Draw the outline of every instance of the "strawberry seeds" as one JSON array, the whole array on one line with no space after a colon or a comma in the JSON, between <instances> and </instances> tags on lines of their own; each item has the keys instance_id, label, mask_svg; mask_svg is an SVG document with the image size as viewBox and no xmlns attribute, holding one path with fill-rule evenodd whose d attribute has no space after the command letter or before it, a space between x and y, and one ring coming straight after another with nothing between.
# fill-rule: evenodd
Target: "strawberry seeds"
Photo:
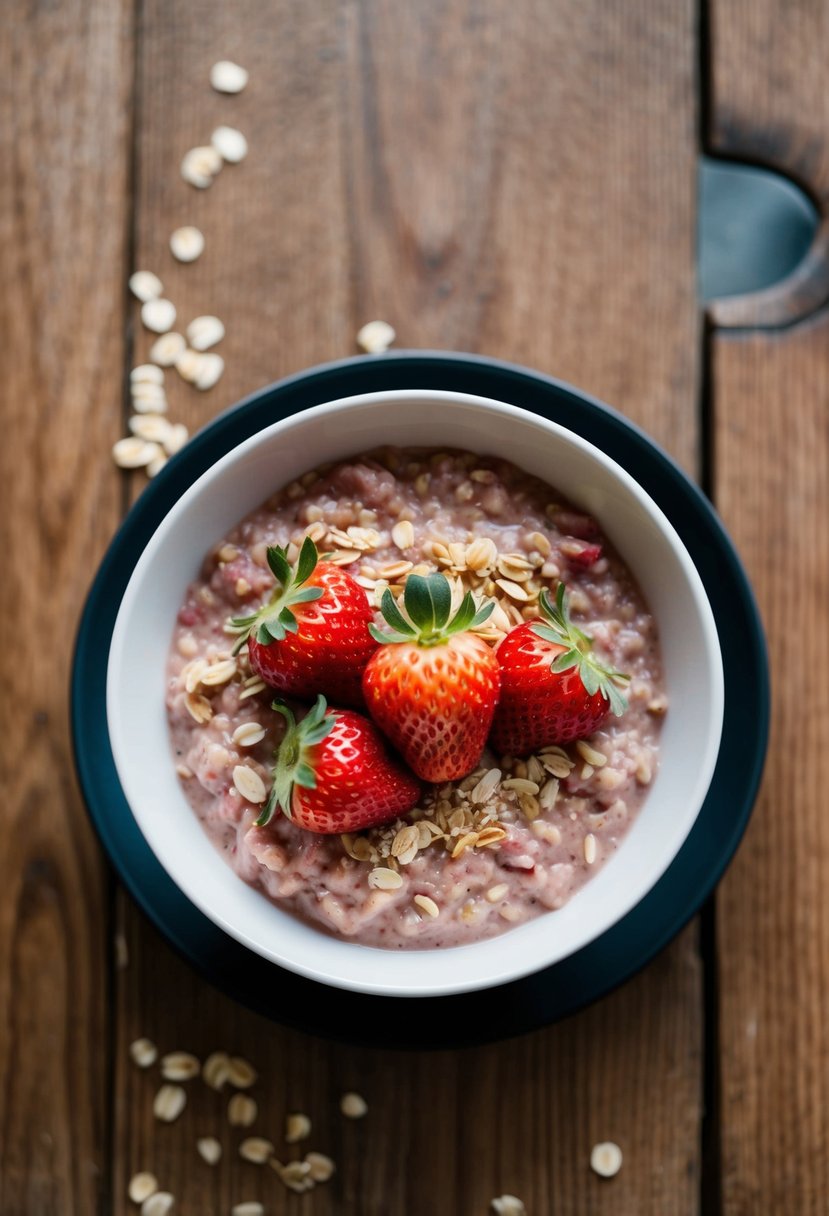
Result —
<instances>
[{"instance_id":1,"label":"strawberry seeds","mask_svg":"<svg viewBox=\"0 0 829 1216\"><path fill-rule=\"evenodd\" d=\"M574 509L546 485L503 461L460 453L386 450L311 472L280 491L217 544L180 610L170 662L168 709L176 762L188 800L237 873L283 907L327 930L380 947L443 946L481 939L563 904L617 847L635 816L658 765L658 730L665 706L655 625L632 578L590 517ZM582 691L571 732L561 728L563 681ZM554 731L523 710L556 704ZM509 670L511 638L527 636L516 669Z\"/></svg>"}]
</instances>

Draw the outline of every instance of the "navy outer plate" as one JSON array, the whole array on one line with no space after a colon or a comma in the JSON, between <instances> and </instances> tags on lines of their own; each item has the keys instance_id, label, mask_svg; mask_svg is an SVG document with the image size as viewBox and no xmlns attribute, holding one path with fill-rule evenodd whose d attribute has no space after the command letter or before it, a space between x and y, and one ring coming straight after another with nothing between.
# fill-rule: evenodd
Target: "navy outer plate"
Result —
<instances>
[{"instance_id":1,"label":"navy outer plate","mask_svg":"<svg viewBox=\"0 0 829 1216\"><path fill-rule=\"evenodd\" d=\"M77 636L71 684L71 711L74 753L80 783L93 824L120 878L139 906L181 955L218 988L260 1013L307 1032L352 1042L427 1047L457 1046L509 1037L552 1023L601 997L636 973L668 944L708 898L733 855L747 824L760 780L768 737L769 683L765 641L750 585L731 543L709 502L687 476L648 436L607 406L566 384L521 367L478 356L435 352L397 352L321 365L256 392L201 430L144 490L111 543L88 596ZM557 422L595 444L628 470L666 513L685 544L705 585L717 624L725 674L725 717L718 763L700 815L672 865L646 897L615 926L575 954L535 974L486 991L432 998L372 997L324 986L271 964L224 933L188 901L162 868L138 829L118 780L107 731L104 663L120 602L137 558L163 517L189 485L231 448L272 423L318 403L356 394L406 388L465 392L510 403Z\"/></svg>"}]
</instances>

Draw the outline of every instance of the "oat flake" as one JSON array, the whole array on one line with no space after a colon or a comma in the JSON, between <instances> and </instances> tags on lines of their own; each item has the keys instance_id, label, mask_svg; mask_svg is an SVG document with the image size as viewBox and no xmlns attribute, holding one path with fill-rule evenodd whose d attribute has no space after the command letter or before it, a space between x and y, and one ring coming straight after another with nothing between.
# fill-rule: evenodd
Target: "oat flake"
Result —
<instances>
[{"instance_id":1,"label":"oat flake","mask_svg":"<svg viewBox=\"0 0 829 1216\"><path fill-rule=\"evenodd\" d=\"M167 1216L172 1212L175 1202L174 1197L171 1193L159 1191L149 1197L143 1202L140 1210L142 1216Z\"/></svg>"},{"instance_id":2,"label":"oat flake","mask_svg":"<svg viewBox=\"0 0 829 1216\"><path fill-rule=\"evenodd\" d=\"M176 317L176 309L172 302L163 298L155 298L145 302L141 309L141 318L145 327L155 333L162 334L172 330Z\"/></svg>"},{"instance_id":3,"label":"oat flake","mask_svg":"<svg viewBox=\"0 0 829 1216\"><path fill-rule=\"evenodd\" d=\"M132 1060L138 1067L147 1068L151 1066L157 1059L157 1047L147 1038L139 1038L132 1043L129 1049Z\"/></svg>"},{"instance_id":4,"label":"oat flake","mask_svg":"<svg viewBox=\"0 0 829 1216\"><path fill-rule=\"evenodd\" d=\"M177 1119L186 1105L186 1091L178 1085L166 1084L161 1087L155 1097L153 1105L153 1113L159 1121L171 1123Z\"/></svg>"},{"instance_id":5,"label":"oat flake","mask_svg":"<svg viewBox=\"0 0 829 1216\"><path fill-rule=\"evenodd\" d=\"M613 1142L602 1142L593 1147L590 1158L590 1164L593 1171L601 1177L608 1178L616 1175L620 1170L623 1159L622 1152L618 1145Z\"/></svg>"},{"instance_id":6,"label":"oat flake","mask_svg":"<svg viewBox=\"0 0 829 1216\"><path fill-rule=\"evenodd\" d=\"M210 69L210 82L213 88L221 93L234 94L241 92L247 85L249 78L249 73L241 66L231 61L218 61Z\"/></svg>"},{"instance_id":7,"label":"oat flake","mask_svg":"<svg viewBox=\"0 0 829 1216\"><path fill-rule=\"evenodd\" d=\"M148 271L136 271L130 276L129 287L135 297L143 303L161 297L163 290L162 281L154 274Z\"/></svg>"},{"instance_id":8,"label":"oat flake","mask_svg":"<svg viewBox=\"0 0 829 1216\"><path fill-rule=\"evenodd\" d=\"M211 143L223 160L229 163L240 163L248 154L248 144L244 135L236 129L226 126L218 126L211 135Z\"/></svg>"},{"instance_id":9,"label":"oat flake","mask_svg":"<svg viewBox=\"0 0 829 1216\"><path fill-rule=\"evenodd\" d=\"M231 1126L246 1127L252 1126L256 1118L258 1111L256 1100L246 1094L238 1093L233 1095L228 1104L228 1120Z\"/></svg>"},{"instance_id":10,"label":"oat flake","mask_svg":"<svg viewBox=\"0 0 829 1216\"><path fill-rule=\"evenodd\" d=\"M267 794L263 780L254 770L245 765L236 765L233 770L233 783L240 794L248 801L256 805L260 804L265 801Z\"/></svg>"},{"instance_id":11,"label":"oat flake","mask_svg":"<svg viewBox=\"0 0 829 1216\"><path fill-rule=\"evenodd\" d=\"M221 1143L213 1137L204 1137L197 1140L196 1145L198 1153L207 1164L212 1165L217 1164L221 1157L222 1153Z\"/></svg>"},{"instance_id":12,"label":"oat flake","mask_svg":"<svg viewBox=\"0 0 829 1216\"><path fill-rule=\"evenodd\" d=\"M340 1106L342 1114L349 1118L356 1119L364 1117L368 1111L368 1107L364 1098L358 1093L352 1091L344 1094L341 1099Z\"/></svg>"},{"instance_id":13,"label":"oat flake","mask_svg":"<svg viewBox=\"0 0 829 1216\"><path fill-rule=\"evenodd\" d=\"M187 327L186 331L187 339L192 349L199 352L204 352L217 343L225 336L225 327L218 317L211 315L203 315L195 318Z\"/></svg>"},{"instance_id":14,"label":"oat flake","mask_svg":"<svg viewBox=\"0 0 829 1216\"><path fill-rule=\"evenodd\" d=\"M186 349L186 343L184 337L176 332L168 332L160 337L150 349L149 356L153 363L163 368L175 365L182 354Z\"/></svg>"},{"instance_id":15,"label":"oat flake","mask_svg":"<svg viewBox=\"0 0 829 1216\"><path fill-rule=\"evenodd\" d=\"M205 241L203 234L199 229L193 226L184 226L175 230L170 236L170 248L173 255L179 262L188 263L195 261L204 251Z\"/></svg>"},{"instance_id":16,"label":"oat flake","mask_svg":"<svg viewBox=\"0 0 829 1216\"><path fill-rule=\"evenodd\" d=\"M358 332L356 338L357 344L368 353L381 353L389 348L396 338L396 333L392 326L380 319L366 323Z\"/></svg>"},{"instance_id":17,"label":"oat flake","mask_svg":"<svg viewBox=\"0 0 829 1216\"><path fill-rule=\"evenodd\" d=\"M156 1177L148 1172L139 1172L133 1176L129 1183L128 1190L128 1196L131 1201L137 1204L141 1204L159 1189Z\"/></svg>"}]
</instances>

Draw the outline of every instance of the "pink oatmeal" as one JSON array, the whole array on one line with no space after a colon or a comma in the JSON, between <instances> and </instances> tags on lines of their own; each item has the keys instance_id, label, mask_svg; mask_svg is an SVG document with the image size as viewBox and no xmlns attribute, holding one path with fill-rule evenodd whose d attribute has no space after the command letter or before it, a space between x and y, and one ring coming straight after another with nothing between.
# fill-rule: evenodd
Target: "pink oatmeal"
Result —
<instances>
[{"instance_id":1,"label":"pink oatmeal","mask_svg":"<svg viewBox=\"0 0 829 1216\"><path fill-rule=\"evenodd\" d=\"M179 612L169 661L167 702L173 748L184 791L205 829L237 874L285 910L330 933L385 948L452 946L484 939L564 904L617 849L642 804L658 762L658 731L666 708L656 626L632 577L591 518L576 510L547 485L502 460L462 453L385 449L304 474L251 514L215 546ZM265 827L253 826L270 787L274 750L282 735L283 718L269 707L274 694L249 672L245 649L235 658L228 618L252 611L274 587L265 552L269 545L287 546L292 561L305 535L358 579L375 608L386 586L399 595L408 574L440 570L450 578L456 604L467 589L496 599L496 610L477 632L494 647L512 626L537 615L539 591L566 581L574 621L594 638L598 655L631 676L627 713L611 720L588 740L518 759L485 753L477 770L461 782L425 787L421 802L404 820L354 836L319 836L299 829L280 813Z\"/></svg>"}]
</instances>

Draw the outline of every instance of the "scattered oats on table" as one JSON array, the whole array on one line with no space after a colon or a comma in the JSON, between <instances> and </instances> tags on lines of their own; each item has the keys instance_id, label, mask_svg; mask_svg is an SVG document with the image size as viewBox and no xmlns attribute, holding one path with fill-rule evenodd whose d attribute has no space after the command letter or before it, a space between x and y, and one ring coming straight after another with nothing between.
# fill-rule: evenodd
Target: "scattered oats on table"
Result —
<instances>
[{"instance_id":1,"label":"scattered oats on table","mask_svg":"<svg viewBox=\"0 0 829 1216\"><path fill-rule=\"evenodd\" d=\"M197 1140L196 1145L198 1153L207 1164L214 1165L220 1160L222 1153L221 1143L213 1137L202 1137Z\"/></svg>"},{"instance_id":2,"label":"scattered oats on table","mask_svg":"<svg viewBox=\"0 0 829 1216\"><path fill-rule=\"evenodd\" d=\"M158 1190L158 1181L152 1173L143 1171L134 1175L131 1179L128 1186L128 1196L131 1201L137 1204L141 1204Z\"/></svg>"},{"instance_id":3,"label":"scattered oats on table","mask_svg":"<svg viewBox=\"0 0 829 1216\"><path fill-rule=\"evenodd\" d=\"M218 126L211 135L211 143L225 162L233 164L241 162L246 156L248 152L248 145L245 136L237 129L226 126Z\"/></svg>"},{"instance_id":4,"label":"scattered oats on table","mask_svg":"<svg viewBox=\"0 0 829 1216\"><path fill-rule=\"evenodd\" d=\"M170 1084L165 1084L158 1090L153 1103L153 1111L155 1118L162 1122L172 1123L180 1116L186 1104L186 1091L178 1085Z\"/></svg>"},{"instance_id":5,"label":"scattered oats on table","mask_svg":"<svg viewBox=\"0 0 829 1216\"><path fill-rule=\"evenodd\" d=\"M176 308L170 300L162 298L154 298L147 301L142 305L141 312L142 322L146 328L153 332L163 334L171 330L176 320Z\"/></svg>"},{"instance_id":6,"label":"scattered oats on table","mask_svg":"<svg viewBox=\"0 0 829 1216\"><path fill-rule=\"evenodd\" d=\"M389 348L396 338L396 333L392 326L386 322L379 320L367 322L358 332L356 338L357 344L368 353L381 353Z\"/></svg>"},{"instance_id":7,"label":"scattered oats on table","mask_svg":"<svg viewBox=\"0 0 829 1216\"><path fill-rule=\"evenodd\" d=\"M491 1210L498 1216L526 1216L526 1209L524 1203L514 1195L506 1194L491 1200Z\"/></svg>"},{"instance_id":8,"label":"scattered oats on table","mask_svg":"<svg viewBox=\"0 0 829 1216\"><path fill-rule=\"evenodd\" d=\"M210 69L210 83L216 91L229 94L235 94L241 92L247 85L249 78L249 73L241 66L231 61L223 60L215 63Z\"/></svg>"},{"instance_id":9,"label":"scattered oats on table","mask_svg":"<svg viewBox=\"0 0 829 1216\"><path fill-rule=\"evenodd\" d=\"M219 318L213 315L203 315L194 318L186 328L186 336L191 348L198 352L203 352L215 345L225 336L225 327Z\"/></svg>"},{"instance_id":10,"label":"scattered oats on table","mask_svg":"<svg viewBox=\"0 0 829 1216\"><path fill-rule=\"evenodd\" d=\"M139 270L130 275L129 286L132 293L142 303L161 297L163 290L162 281L152 272Z\"/></svg>"},{"instance_id":11,"label":"scattered oats on table","mask_svg":"<svg viewBox=\"0 0 829 1216\"><path fill-rule=\"evenodd\" d=\"M144 1068L148 1068L156 1061L158 1053L155 1044L151 1042L148 1038L138 1038L130 1046L130 1055L134 1063L139 1067Z\"/></svg>"},{"instance_id":12,"label":"scattered oats on table","mask_svg":"<svg viewBox=\"0 0 829 1216\"><path fill-rule=\"evenodd\" d=\"M170 248L173 255L179 262L188 263L195 261L202 253L205 247L205 239L201 231L193 226L185 226L175 229L170 238Z\"/></svg>"},{"instance_id":13,"label":"scattered oats on table","mask_svg":"<svg viewBox=\"0 0 829 1216\"><path fill-rule=\"evenodd\" d=\"M340 1103L340 1107L342 1114L348 1118L354 1119L358 1119L363 1117L367 1114L368 1106L364 1098L356 1092L351 1091L343 1094Z\"/></svg>"},{"instance_id":14,"label":"scattered oats on table","mask_svg":"<svg viewBox=\"0 0 829 1216\"><path fill-rule=\"evenodd\" d=\"M212 185L213 179L220 171L224 162L215 148L210 145L204 145L192 148L184 156L181 163L181 176L189 184L199 189L207 189Z\"/></svg>"},{"instance_id":15,"label":"scattered oats on table","mask_svg":"<svg viewBox=\"0 0 829 1216\"><path fill-rule=\"evenodd\" d=\"M622 1151L615 1142L602 1142L595 1145L591 1151L590 1160L591 1169L600 1177L607 1178L615 1176L620 1170L623 1158Z\"/></svg>"}]
</instances>

